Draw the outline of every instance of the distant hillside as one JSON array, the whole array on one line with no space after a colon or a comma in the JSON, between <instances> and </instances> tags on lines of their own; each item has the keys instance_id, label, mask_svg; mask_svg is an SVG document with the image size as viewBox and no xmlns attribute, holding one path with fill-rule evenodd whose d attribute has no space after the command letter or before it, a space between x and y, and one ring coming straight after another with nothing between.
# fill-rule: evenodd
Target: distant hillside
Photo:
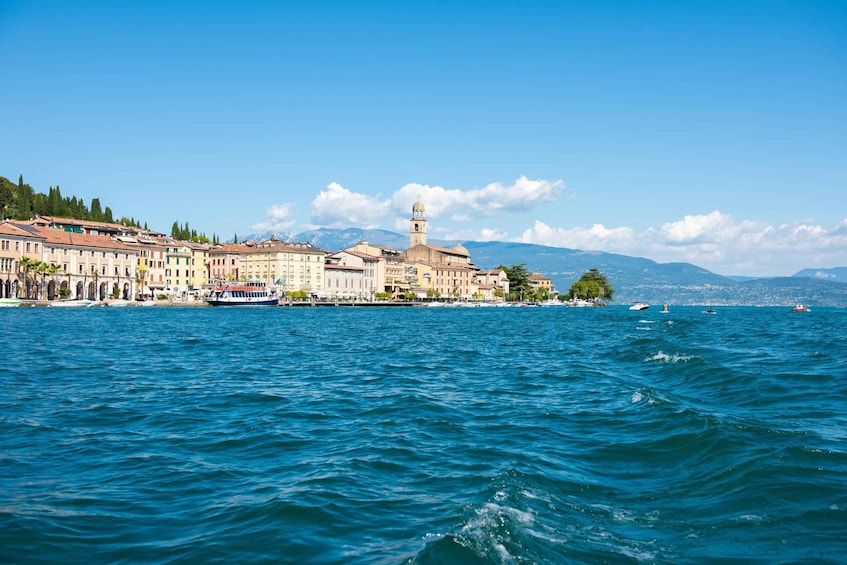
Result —
<instances>
[{"instance_id":1,"label":"distant hillside","mask_svg":"<svg viewBox=\"0 0 847 565\"><path fill-rule=\"evenodd\" d=\"M793 277L808 277L831 281L845 283L847 283L847 267L837 267L839 268L821 269L804 269L793 275Z\"/></svg>"},{"instance_id":2,"label":"distant hillside","mask_svg":"<svg viewBox=\"0 0 847 565\"><path fill-rule=\"evenodd\" d=\"M716 274L690 263L658 263L649 259L609 253L585 251L509 242L462 242L477 266L485 269L524 263L531 272L538 272L551 278L557 290L564 293L587 270L598 267L615 289L615 303L628 303L641 300L652 304L789 305L799 302L812 306L828 306L847 307L847 284L831 278L801 276L774 278L736 279ZM279 240L309 243L328 251L340 250L361 241L403 250L408 247L408 236L384 230L364 230L353 228L342 230L324 228L295 234L274 234ZM457 241L429 240L432 245L452 247ZM242 239L266 240L270 237L269 233L252 234ZM840 272L847 269L830 269L825 271Z\"/></svg>"},{"instance_id":3,"label":"distant hillside","mask_svg":"<svg viewBox=\"0 0 847 565\"><path fill-rule=\"evenodd\" d=\"M408 247L409 237L385 230L364 230L357 228L340 229L320 228L295 234L291 233L269 232L254 233L238 239L241 241L251 240L258 241L265 241L273 236L280 241L308 243L327 251L336 251L351 247L360 241L366 241L375 245L390 247L394 249L403 250Z\"/></svg>"}]
</instances>

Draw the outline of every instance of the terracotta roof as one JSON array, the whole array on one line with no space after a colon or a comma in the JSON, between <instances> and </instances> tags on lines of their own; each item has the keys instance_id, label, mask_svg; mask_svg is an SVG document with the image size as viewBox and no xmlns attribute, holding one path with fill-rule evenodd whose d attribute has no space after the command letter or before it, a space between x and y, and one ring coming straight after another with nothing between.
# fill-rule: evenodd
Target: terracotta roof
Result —
<instances>
[{"instance_id":1,"label":"terracotta roof","mask_svg":"<svg viewBox=\"0 0 847 565\"><path fill-rule=\"evenodd\" d=\"M334 256L343 253L349 254L349 255L361 258L365 260L374 261L378 261L382 258L372 255L360 252L348 250L343 250L337 252L332 255Z\"/></svg>"},{"instance_id":2,"label":"terracotta roof","mask_svg":"<svg viewBox=\"0 0 847 565\"><path fill-rule=\"evenodd\" d=\"M94 247L104 249L108 249L126 251L135 251L139 247L118 242L108 236L92 235L68 232L52 228L48 228L37 226L32 227L44 241L45 244L61 245L66 245L78 247Z\"/></svg>"},{"instance_id":3,"label":"terracotta roof","mask_svg":"<svg viewBox=\"0 0 847 565\"><path fill-rule=\"evenodd\" d=\"M165 234L132 226L127 226L113 222L100 222L70 218L66 218L46 215L43 215L26 222L32 225L48 223L47 224L71 225L108 229L115 231L133 231L139 233L144 233L156 237L164 236Z\"/></svg>"},{"instance_id":4,"label":"terracotta roof","mask_svg":"<svg viewBox=\"0 0 847 565\"><path fill-rule=\"evenodd\" d=\"M43 237L29 230L35 230L38 229L30 226L23 227L6 219L0 225L0 234L19 237L26 237L43 239Z\"/></svg>"},{"instance_id":5,"label":"terracotta roof","mask_svg":"<svg viewBox=\"0 0 847 565\"><path fill-rule=\"evenodd\" d=\"M452 248L445 248L436 246L426 245L422 246L446 254L464 256L470 257L470 253L465 249L463 247L459 250Z\"/></svg>"},{"instance_id":6,"label":"terracotta roof","mask_svg":"<svg viewBox=\"0 0 847 565\"><path fill-rule=\"evenodd\" d=\"M210 254L233 253L244 253L252 251L254 248L248 246L243 244L236 244L224 243L217 246L213 247L209 250Z\"/></svg>"}]
</instances>

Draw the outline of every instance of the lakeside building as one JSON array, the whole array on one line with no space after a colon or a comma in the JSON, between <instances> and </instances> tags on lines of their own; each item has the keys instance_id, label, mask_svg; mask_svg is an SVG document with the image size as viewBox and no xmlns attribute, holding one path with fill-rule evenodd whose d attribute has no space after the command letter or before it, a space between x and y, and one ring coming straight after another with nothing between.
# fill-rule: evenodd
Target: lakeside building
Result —
<instances>
[{"instance_id":1,"label":"lakeside building","mask_svg":"<svg viewBox=\"0 0 847 565\"><path fill-rule=\"evenodd\" d=\"M234 280L239 280L243 272L241 264L241 253L248 250L247 246L242 244L233 244L225 243L210 248L208 255L210 277L209 284L214 284L215 281Z\"/></svg>"},{"instance_id":2,"label":"lakeside building","mask_svg":"<svg viewBox=\"0 0 847 565\"><path fill-rule=\"evenodd\" d=\"M482 291L482 287L491 287L491 292L495 294L498 289L503 292L501 298L507 296L510 288L507 273L502 269L493 269L489 270L481 270L476 273L476 277ZM493 299L485 299L489 300Z\"/></svg>"},{"instance_id":3,"label":"lakeside building","mask_svg":"<svg viewBox=\"0 0 847 565\"><path fill-rule=\"evenodd\" d=\"M410 246L404 254L406 262L412 275L412 282L419 297L430 296L465 300L482 299L486 294L493 298L496 294L497 283L488 281L482 283L476 276L482 271L472 263L470 254L466 248L460 244L447 248L429 245L427 241L427 223L424 204L419 201L414 203L410 223ZM481 292L480 284L484 286L485 293Z\"/></svg>"},{"instance_id":4,"label":"lakeside building","mask_svg":"<svg viewBox=\"0 0 847 565\"><path fill-rule=\"evenodd\" d=\"M244 245L245 250L240 251L240 257L244 279L265 281L268 286L278 286L282 292L305 291L310 294L322 293L324 288L325 258L328 253L308 243L288 243L272 239L259 243L247 241Z\"/></svg>"},{"instance_id":5,"label":"lakeside building","mask_svg":"<svg viewBox=\"0 0 847 565\"><path fill-rule=\"evenodd\" d=\"M19 224L6 220L0 228L0 246L2 250L3 292L6 296L22 296L35 299L54 300L63 295L73 299L78 298L102 300L109 296L131 297L135 289L136 269L139 258L139 250L107 236L87 234L82 231L68 231L47 227L40 222ZM41 262L47 266L39 272L32 271L27 260ZM11 259L7 256L14 248L18 258ZM15 281L11 279L12 272L16 277Z\"/></svg>"},{"instance_id":6,"label":"lakeside building","mask_svg":"<svg viewBox=\"0 0 847 565\"><path fill-rule=\"evenodd\" d=\"M325 289L316 295L320 298L352 300L366 296L365 269L344 263L340 257L328 256L324 267L325 273Z\"/></svg>"},{"instance_id":7,"label":"lakeside building","mask_svg":"<svg viewBox=\"0 0 847 565\"><path fill-rule=\"evenodd\" d=\"M31 230L25 229L26 226L16 223L10 220L0 221L0 277L2 281L0 288L0 298L14 298L20 295L28 296L32 294L32 282L27 275L21 279L21 274L23 270L22 261L41 259L42 251L43 237L37 235Z\"/></svg>"},{"instance_id":8,"label":"lakeside building","mask_svg":"<svg viewBox=\"0 0 847 565\"><path fill-rule=\"evenodd\" d=\"M324 293L329 298L337 297L343 293L349 296L346 287L342 289L340 285L342 280L335 276L344 271L337 269L347 267L362 271L358 283L358 291L354 294L359 299L374 300L377 292L384 292L379 280L380 266L384 267L379 258L360 252L347 250L343 250L327 256L325 269L333 268L335 272L331 281L329 269L327 270Z\"/></svg>"},{"instance_id":9,"label":"lakeside building","mask_svg":"<svg viewBox=\"0 0 847 565\"><path fill-rule=\"evenodd\" d=\"M165 287L177 297L185 296L189 291L198 290L209 284L209 253L210 245L206 244L175 240L168 242L165 260Z\"/></svg>"},{"instance_id":10,"label":"lakeside building","mask_svg":"<svg viewBox=\"0 0 847 565\"><path fill-rule=\"evenodd\" d=\"M139 252L138 248L122 243L107 236L61 231L50 228L35 228L44 239L44 252L40 261L59 267L61 283L55 279L48 282L46 288L46 295L41 292L38 298L52 300L61 294L65 294L70 298L85 298L91 300L103 300L111 296L127 299L132 297L134 293Z\"/></svg>"},{"instance_id":11,"label":"lakeside building","mask_svg":"<svg viewBox=\"0 0 847 565\"><path fill-rule=\"evenodd\" d=\"M43 296L53 300L59 293L70 297L100 300L112 296L127 298L167 295L181 297L191 292L225 280L259 280L284 292L304 291L313 297L374 300L378 293L388 293L396 299L411 291L419 298L436 297L466 300L499 300L509 292L508 278L503 270L483 271L473 264L468 250L459 243L451 248L428 245L424 203L414 202L410 223L409 248L404 251L362 242L333 254L306 243L282 242L272 238L268 241L213 245L174 240L161 233L124 225L44 216L25 222L3 221L0 230L0 296ZM27 265L20 262L36 261L55 266L52 274L53 285L27 272Z\"/></svg>"},{"instance_id":12,"label":"lakeside building","mask_svg":"<svg viewBox=\"0 0 847 565\"><path fill-rule=\"evenodd\" d=\"M546 293L548 296L552 296L554 292L554 287L551 279L548 277L539 273L529 273L528 280L529 285L534 291L541 292L542 294Z\"/></svg>"},{"instance_id":13,"label":"lakeside building","mask_svg":"<svg viewBox=\"0 0 847 565\"><path fill-rule=\"evenodd\" d=\"M392 298L396 298L408 290L410 286L408 278L404 254L398 250L383 246L372 245L367 242L360 242L345 251L361 253L377 259L375 288L380 292L387 292L391 294Z\"/></svg>"}]
</instances>

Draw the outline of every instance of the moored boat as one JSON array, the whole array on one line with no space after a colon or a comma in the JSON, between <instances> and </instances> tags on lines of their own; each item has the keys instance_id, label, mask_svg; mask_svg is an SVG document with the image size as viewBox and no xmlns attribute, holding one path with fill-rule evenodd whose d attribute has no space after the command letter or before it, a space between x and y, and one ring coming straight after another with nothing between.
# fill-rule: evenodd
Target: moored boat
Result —
<instances>
[{"instance_id":1,"label":"moored boat","mask_svg":"<svg viewBox=\"0 0 847 565\"><path fill-rule=\"evenodd\" d=\"M64 307L68 308L72 307L75 308L90 307L95 305L97 303L93 300L87 299L82 299L78 300L59 300L48 303L50 307Z\"/></svg>"},{"instance_id":2,"label":"moored boat","mask_svg":"<svg viewBox=\"0 0 847 565\"><path fill-rule=\"evenodd\" d=\"M259 281L240 281L216 287L206 299L207 304L214 306L275 306L279 303L277 293L269 289L266 283Z\"/></svg>"},{"instance_id":3,"label":"moored boat","mask_svg":"<svg viewBox=\"0 0 847 565\"><path fill-rule=\"evenodd\" d=\"M15 307L20 306L21 302L19 299L13 298L0 298L0 307Z\"/></svg>"}]
</instances>

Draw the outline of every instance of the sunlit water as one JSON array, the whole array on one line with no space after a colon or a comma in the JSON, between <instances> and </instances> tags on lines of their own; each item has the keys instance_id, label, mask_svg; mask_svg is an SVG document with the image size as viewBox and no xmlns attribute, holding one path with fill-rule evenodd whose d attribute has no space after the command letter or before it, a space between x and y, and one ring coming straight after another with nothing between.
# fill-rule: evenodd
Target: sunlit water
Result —
<instances>
[{"instance_id":1,"label":"sunlit water","mask_svg":"<svg viewBox=\"0 0 847 565\"><path fill-rule=\"evenodd\" d=\"M787 308L726 308L705 316L698 307L634 312L620 306L601 309L539 308L240 308L0 309L0 563L466 563L847 563L847 311L822 309L794 314Z\"/></svg>"}]
</instances>

